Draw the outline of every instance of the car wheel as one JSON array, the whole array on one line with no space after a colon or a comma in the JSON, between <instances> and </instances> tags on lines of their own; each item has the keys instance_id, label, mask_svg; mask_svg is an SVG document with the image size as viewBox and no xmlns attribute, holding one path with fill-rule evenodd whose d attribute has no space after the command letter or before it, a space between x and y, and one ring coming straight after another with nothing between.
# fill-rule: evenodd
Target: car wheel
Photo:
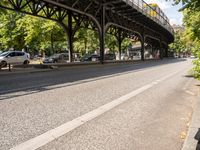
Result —
<instances>
[{"instance_id":1,"label":"car wheel","mask_svg":"<svg viewBox=\"0 0 200 150\"><path fill-rule=\"evenodd\" d=\"M2 68L7 66L7 62L6 61L2 61L0 65L1 69Z\"/></svg>"},{"instance_id":2,"label":"car wheel","mask_svg":"<svg viewBox=\"0 0 200 150\"><path fill-rule=\"evenodd\" d=\"M25 65L29 64L29 61L27 60L25 60L23 64Z\"/></svg>"}]
</instances>

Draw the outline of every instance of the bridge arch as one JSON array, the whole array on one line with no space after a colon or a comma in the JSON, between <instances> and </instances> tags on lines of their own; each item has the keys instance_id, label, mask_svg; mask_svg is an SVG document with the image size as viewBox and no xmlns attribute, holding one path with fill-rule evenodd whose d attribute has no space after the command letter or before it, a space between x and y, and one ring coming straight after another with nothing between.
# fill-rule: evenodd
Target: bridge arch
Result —
<instances>
[{"instance_id":1,"label":"bridge arch","mask_svg":"<svg viewBox=\"0 0 200 150\"><path fill-rule=\"evenodd\" d=\"M161 20L154 17L149 14L148 10L154 10L142 0L139 0L137 4L134 0L125 0L111 1L107 0L103 1L94 0L86 0L82 1L78 0L74 1L56 0L43 0L39 1L31 0L2 0L0 3L0 7L24 13L35 16L42 17L48 19L53 20L59 23L63 27L66 34L68 38L68 43L70 51L70 61L72 61L73 45L73 37L76 31L79 27L73 29L72 24L72 15L79 16L77 24L79 26L81 25L82 20L92 22L99 34L101 63L103 63L104 59L104 54L105 38L106 30L111 26L115 26L121 29L132 32L130 34L136 34L139 38L141 42L142 46L142 60L144 60L143 55L145 38L145 34L149 34L153 40L161 34L167 37L163 40L168 44L173 41L173 31L169 23L168 19L163 13L157 12L157 14ZM66 16L68 16L68 23L63 22ZM118 38L121 43L122 39ZM10 5L6 5L7 2ZM144 7L148 8L150 9L145 9ZM28 9L23 9L27 7ZM39 12L44 11L41 13Z\"/></svg>"}]
</instances>

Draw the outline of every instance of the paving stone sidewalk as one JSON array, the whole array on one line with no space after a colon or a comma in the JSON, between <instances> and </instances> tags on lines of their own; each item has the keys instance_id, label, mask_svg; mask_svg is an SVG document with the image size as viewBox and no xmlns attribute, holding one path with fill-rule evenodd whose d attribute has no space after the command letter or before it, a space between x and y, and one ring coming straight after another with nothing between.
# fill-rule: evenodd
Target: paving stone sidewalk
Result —
<instances>
[{"instance_id":1,"label":"paving stone sidewalk","mask_svg":"<svg viewBox=\"0 0 200 150\"><path fill-rule=\"evenodd\" d=\"M196 104L193 114L192 120L188 131L188 135L184 143L182 150L200 150L200 149L197 149L197 143L198 141L194 138L200 127L200 97L199 95L196 101Z\"/></svg>"}]
</instances>

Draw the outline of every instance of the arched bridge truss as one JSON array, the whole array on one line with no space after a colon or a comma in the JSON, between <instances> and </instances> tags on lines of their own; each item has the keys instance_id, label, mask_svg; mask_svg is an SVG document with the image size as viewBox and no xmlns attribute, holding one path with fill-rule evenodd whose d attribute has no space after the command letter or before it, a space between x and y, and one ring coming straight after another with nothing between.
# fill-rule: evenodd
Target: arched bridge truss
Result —
<instances>
[{"instance_id":1,"label":"arched bridge truss","mask_svg":"<svg viewBox=\"0 0 200 150\"><path fill-rule=\"evenodd\" d=\"M74 36L77 30L83 27L95 30L99 33L100 49L100 57L102 64L104 61L104 50L105 34L107 33L111 34L115 36L118 42L119 54L121 54L121 44L124 38L128 38L137 39L141 41L141 59L144 60L144 42L149 43L160 49L160 56L162 59L164 52L167 57L167 49L168 45L174 40L173 30L168 21L167 17L161 12L157 12L157 17L152 16L150 12L154 9L141 0L0 0L0 8L12 10L19 12L52 20L57 22L61 26L62 26L69 40L67 40L70 52L70 61L73 61L73 46Z\"/></svg>"}]
</instances>

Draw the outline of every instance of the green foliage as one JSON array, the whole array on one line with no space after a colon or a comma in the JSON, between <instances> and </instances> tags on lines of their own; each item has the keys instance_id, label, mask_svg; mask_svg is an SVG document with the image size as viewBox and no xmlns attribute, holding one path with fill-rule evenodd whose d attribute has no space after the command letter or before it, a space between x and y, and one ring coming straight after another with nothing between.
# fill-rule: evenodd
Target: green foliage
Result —
<instances>
[{"instance_id":1,"label":"green foliage","mask_svg":"<svg viewBox=\"0 0 200 150\"><path fill-rule=\"evenodd\" d=\"M9 13L5 12L1 14L0 17L1 22L0 23L0 41L1 41L0 45L0 49L4 50L9 48L14 47L17 49L19 49L23 47L24 41L22 35L21 37L21 32L20 34L14 30L16 27L17 26L16 21L20 19L23 16L12 12Z\"/></svg>"},{"instance_id":2,"label":"green foliage","mask_svg":"<svg viewBox=\"0 0 200 150\"><path fill-rule=\"evenodd\" d=\"M98 34L94 31L87 29L82 28L78 30L75 35L74 50L74 51L82 54L82 55L86 53L92 53L99 48L99 43Z\"/></svg>"},{"instance_id":3,"label":"green foliage","mask_svg":"<svg viewBox=\"0 0 200 150\"><path fill-rule=\"evenodd\" d=\"M194 77L200 80L200 60L198 59L196 60L194 60L193 63L195 66L193 68L193 73Z\"/></svg>"},{"instance_id":4,"label":"green foliage","mask_svg":"<svg viewBox=\"0 0 200 150\"><path fill-rule=\"evenodd\" d=\"M200 79L200 5L199 0L174 0L175 4L178 4L182 2L183 6L183 8L181 9L183 12L184 19L183 19L185 30L184 32L180 34L181 33L176 34L176 38L175 43L174 42L171 46L171 48L177 49L177 51L180 51L181 49L188 48L191 50L196 58L193 62L194 66L193 70L194 72L194 76L199 79Z\"/></svg>"},{"instance_id":5,"label":"green foliage","mask_svg":"<svg viewBox=\"0 0 200 150\"><path fill-rule=\"evenodd\" d=\"M170 50L171 49L176 53L177 53L180 58L181 53L182 54L185 53L190 54L192 50L193 44L193 43L189 37L188 36L187 32L186 31L182 31L180 30L176 32L175 33L175 40L172 44L168 45L170 46Z\"/></svg>"},{"instance_id":6,"label":"green foliage","mask_svg":"<svg viewBox=\"0 0 200 150\"><path fill-rule=\"evenodd\" d=\"M30 54L36 54L45 52L46 55L50 55L54 53L63 52L68 49L67 37L62 27L57 24L57 22L24 14L20 13L13 12L8 10L0 9L0 49L5 51L11 48L18 50L26 49ZM83 55L86 53L90 53L99 52L99 34L95 31L83 28L80 28L76 33L74 37L74 52L79 53ZM105 38L105 48L109 49L109 52L114 53L118 52L118 44L116 38L112 35L107 34ZM130 39L124 39L122 43L122 53L133 43ZM67 23L67 17L64 21Z\"/></svg>"},{"instance_id":7,"label":"green foliage","mask_svg":"<svg viewBox=\"0 0 200 150\"><path fill-rule=\"evenodd\" d=\"M55 22L40 18L29 16L30 15L21 14L9 11L0 11L1 12L0 19L0 49L3 50L8 50L8 49L13 47L15 49L20 50L24 48L26 49L29 48L29 52L32 53L37 53L40 51L44 51L49 55L55 52L63 51L67 47L66 44L66 37L64 32L62 28Z\"/></svg>"},{"instance_id":8,"label":"green foliage","mask_svg":"<svg viewBox=\"0 0 200 150\"><path fill-rule=\"evenodd\" d=\"M183 4L183 6L182 10L189 9L193 11L199 11L200 9L200 5L199 0L174 0L174 3L175 5L181 3ZM170 0L166 0L168 1Z\"/></svg>"},{"instance_id":9,"label":"green foliage","mask_svg":"<svg viewBox=\"0 0 200 150\"><path fill-rule=\"evenodd\" d=\"M193 61L194 67L193 69L195 77L199 79L200 79L200 11L198 9L199 6L195 6L195 9L188 8L184 9L183 13L184 17L183 21L186 28L185 35L184 37L188 39L190 39L188 43L187 41L187 46L188 44L191 48L194 56L198 57Z\"/></svg>"},{"instance_id":10,"label":"green foliage","mask_svg":"<svg viewBox=\"0 0 200 150\"><path fill-rule=\"evenodd\" d=\"M125 38L122 43L122 52L125 53L127 49L131 46L132 46L133 42L132 43L131 39Z\"/></svg>"}]
</instances>

